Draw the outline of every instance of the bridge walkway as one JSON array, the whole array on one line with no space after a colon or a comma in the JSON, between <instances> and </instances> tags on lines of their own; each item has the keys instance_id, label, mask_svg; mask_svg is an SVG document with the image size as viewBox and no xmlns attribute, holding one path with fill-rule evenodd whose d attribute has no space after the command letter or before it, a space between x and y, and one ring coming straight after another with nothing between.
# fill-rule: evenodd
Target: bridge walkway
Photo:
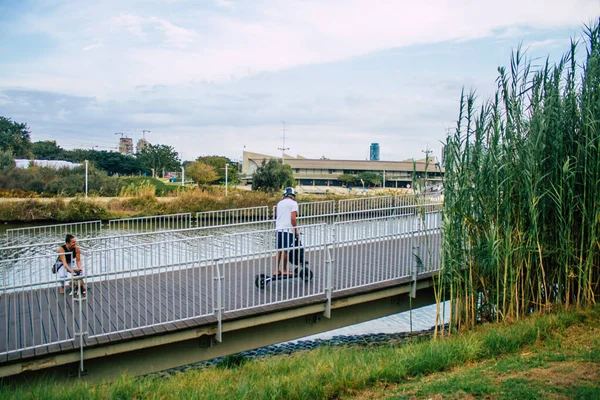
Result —
<instances>
[{"instance_id":1,"label":"bridge walkway","mask_svg":"<svg viewBox=\"0 0 600 400\"><path fill-rule=\"evenodd\" d=\"M370 292L411 280L414 264L414 248L422 248L420 257L427 258L422 249L428 248L427 254L437 254L439 232L428 236L406 236L360 242L332 248L320 245L306 251L308 267L314 275L312 280L290 279L275 281L262 288L255 286L255 277L260 274L270 275L274 269L275 251L255 258L229 258L214 262L189 262L157 269L152 273L128 272L124 271L117 276L98 276L89 283L85 300L59 294L59 287L51 286L40 289L3 293L0 297L0 339L0 364L74 350L80 347L80 337L84 348L130 340L188 328L196 328L217 323L221 309L223 321L252 317L278 310L322 302L326 299L328 284L328 267L332 270L330 284L333 299L356 293ZM439 267L439 261L435 255L418 273L418 279L431 276Z\"/></svg>"}]
</instances>

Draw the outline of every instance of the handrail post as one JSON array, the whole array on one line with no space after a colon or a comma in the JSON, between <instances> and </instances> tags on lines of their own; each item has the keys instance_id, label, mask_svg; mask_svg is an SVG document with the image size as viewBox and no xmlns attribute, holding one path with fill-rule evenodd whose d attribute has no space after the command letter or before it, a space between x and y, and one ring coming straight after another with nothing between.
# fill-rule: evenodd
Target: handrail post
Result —
<instances>
[{"instance_id":1,"label":"handrail post","mask_svg":"<svg viewBox=\"0 0 600 400\"><path fill-rule=\"evenodd\" d=\"M221 262L223 258L219 258L216 262L214 267L216 272L216 276L213 275L213 280L216 282L217 288L216 304L214 310L215 315L217 319L217 325L216 342L222 342L222 313L223 315L222 298L223 290L222 286L224 277L220 274L219 262Z\"/></svg>"},{"instance_id":2,"label":"handrail post","mask_svg":"<svg viewBox=\"0 0 600 400\"><path fill-rule=\"evenodd\" d=\"M330 244L326 244L326 284L325 291L327 300L326 307L324 314L325 318L331 318L331 309L333 286L333 259L331 253L332 249Z\"/></svg>"},{"instance_id":3,"label":"handrail post","mask_svg":"<svg viewBox=\"0 0 600 400\"><path fill-rule=\"evenodd\" d=\"M83 324L83 303L87 298L87 290L86 293L86 297L84 297L81 288L82 277L71 276L71 290L73 294L73 305L77 304L78 311L78 318L79 330L76 330L75 317L75 312L73 312L73 330L75 338L79 337L79 341L80 359L78 371L78 378L84 373L84 355L83 346L84 348L83 340L84 336L89 333L84 329ZM76 281L77 283L77 292L73 293L75 286Z\"/></svg>"}]
</instances>

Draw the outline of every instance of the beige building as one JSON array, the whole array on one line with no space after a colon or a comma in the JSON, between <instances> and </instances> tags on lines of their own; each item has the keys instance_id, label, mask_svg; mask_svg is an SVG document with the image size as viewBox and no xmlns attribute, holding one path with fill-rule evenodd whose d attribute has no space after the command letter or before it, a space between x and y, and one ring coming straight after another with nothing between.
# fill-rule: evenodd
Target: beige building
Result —
<instances>
[{"instance_id":1,"label":"beige building","mask_svg":"<svg viewBox=\"0 0 600 400\"><path fill-rule=\"evenodd\" d=\"M430 158L430 163L426 166L426 160L384 161L354 160L308 159L300 156L295 157L284 155L285 163L291 166L295 178L299 185L314 186L344 186L337 178L341 175L357 175L362 172L374 172L385 178L385 187L398 188L410 187L413 177L413 169L416 173L417 178L424 178L427 166L427 178L432 186L441 184L443 172L434 162L434 158ZM275 158L279 159L282 157L273 157L268 155L243 151L242 179L247 182L251 182L252 175L263 162Z\"/></svg>"},{"instance_id":2,"label":"beige building","mask_svg":"<svg viewBox=\"0 0 600 400\"><path fill-rule=\"evenodd\" d=\"M135 152L134 151L133 139L125 137L121 137L119 141L119 152L122 154L127 155L131 155Z\"/></svg>"}]
</instances>

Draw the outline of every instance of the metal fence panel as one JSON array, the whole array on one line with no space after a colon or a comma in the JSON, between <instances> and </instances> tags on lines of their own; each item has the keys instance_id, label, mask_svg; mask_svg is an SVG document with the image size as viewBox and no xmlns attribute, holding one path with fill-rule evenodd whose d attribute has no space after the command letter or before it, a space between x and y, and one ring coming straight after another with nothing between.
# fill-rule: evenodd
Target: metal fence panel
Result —
<instances>
[{"instance_id":1,"label":"metal fence panel","mask_svg":"<svg viewBox=\"0 0 600 400\"><path fill-rule=\"evenodd\" d=\"M133 232L161 231L175 229L184 229L191 228L192 224L191 217L191 213L177 213L175 214L160 215L145 217L140 217L112 220L109 221L108 226L110 230L118 231Z\"/></svg>"},{"instance_id":2,"label":"metal fence panel","mask_svg":"<svg viewBox=\"0 0 600 400\"><path fill-rule=\"evenodd\" d=\"M89 289L85 301L58 294L61 282L51 271L59 245L46 246L47 254L1 259L0 328L5 333L4 340L0 339L0 360L53 351L59 346L76 346L75 336L85 334L85 346L125 336L142 334L148 330L156 332L190 321L201 322L219 320L225 314L317 296L330 296L329 284L334 292L363 287L410 276L416 265L418 275L440 269L441 204L414 198L384 208L389 200L379 200L371 205L380 207L370 210L360 204L345 214L329 213L331 204L306 207L307 212L326 216L357 215L363 218L302 226L302 239L311 279L297 278L274 280L262 287L256 284L256 276L270 277L277 269L276 230L264 228L265 222L206 228L199 228L153 232L81 240L82 260ZM367 217L372 210L375 216Z\"/></svg>"},{"instance_id":3,"label":"metal fence panel","mask_svg":"<svg viewBox=\"0 0 600 400\"><path fill-rule=\"evenodd\" d=\"M87 221L83 222L36 226L32 227L6 229L6 246L17 244L23 245L35 242L54 240L62 240L64 243L64 239L67 234L72 234L78 237L84 238L93 237L99 235L102 229L102 221L98 220L94 221Z\"/></svg>"},{"instance_id":4,"label":"metal fence panel","mask_svg":"<svg viewBox=\"0 0 600 400\"><path fill-rule=\"evenodd\" d=\"M53 349L65 348L73 345L74 338L79 328L78 321L75 317L75 306L73 298L59 293L59 288L63 282L56 274L52 274L51 267L56 260L58 255L54 254L23 259L7 259L0 261L0 270L2 274L2 286L0 290L0 314L3 320L0 326L0 361L7 361L24 356L42 355ZM30 284L27 274L44 274L44 283ZM41 270L38 266L45 266Z\"/></svg>"},{"instance_id":5,"label":"metal fence panel","mask_svg":"<svg viewBox=\"0 0 600 400\"><path fill-rule=\"evenodd\" d=\"M221 210L201 212L196 213L196 227L213 227L231 225L250 222L257 222L269 220L269 206L260 206L255 207Z\"/></svg>"}]
</instances>

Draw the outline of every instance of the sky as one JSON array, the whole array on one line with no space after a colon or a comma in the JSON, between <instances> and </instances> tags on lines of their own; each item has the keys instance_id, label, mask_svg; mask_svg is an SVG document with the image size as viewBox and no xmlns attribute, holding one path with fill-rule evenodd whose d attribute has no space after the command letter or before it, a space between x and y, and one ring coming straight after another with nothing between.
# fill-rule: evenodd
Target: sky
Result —
<instances>
[{"instance_id":1,"label":"sky","mask_svg":"<svg viewBox=\"0 0 600 400\"><path fill-rule=\"evenodd\" d=\"M239 161L244 150L279 156L283 147L290 156L352 160L368 159L370 143L379 143L382 160L420 159L428 149L438 158L448 130L456 126L461 90L474 91L482 103L496 92L497 67L509 65L511 54L520 44L535 66L559 59L569 48L571 39L581 39L585 27L600 17L600 0L426 0L413 2L396 0L108 0L98 1L0 0L0 115L29 126L32 141L54 140L65 149L115 150L122 136L173 146L183 161L206 155L220 155Z\"/></svg>"}]
</instances>

